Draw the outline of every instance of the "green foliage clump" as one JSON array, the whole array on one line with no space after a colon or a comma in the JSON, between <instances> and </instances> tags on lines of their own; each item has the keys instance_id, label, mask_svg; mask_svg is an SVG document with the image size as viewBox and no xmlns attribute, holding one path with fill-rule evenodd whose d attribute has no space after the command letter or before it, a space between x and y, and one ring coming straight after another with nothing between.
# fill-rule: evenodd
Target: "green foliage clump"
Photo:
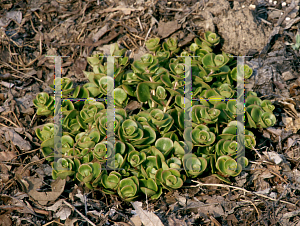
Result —
<instances>
[{"instance_id":1,"label":"green foliage clump","mask_svg":"<svg viewBox=\"0 0 300 226\"><path fill-rule=\"evenodd\" d=\"M61 110L63 115L62 158L52 163L54 179L70 177L91 189L100 189L107 194L118 194L124 201L130 201L143 194L152 199L157 199L161 196L163 189L170 191L181 187L187 178L195 178L201 175L212 173L225 182L230 183L230 178L240 174L243 166L247 166L249 160L242 155L241 135L236 133L241 125L237 120L237 101L223 101L222 99L237 99L236 82L238 73L243 69L246 79L252 75L252 70L247 64L243 68L235 66L237 62L229 54L212 52L221 39L215 33L206 32L203 38L195 40L187 49L180 49L175 38L171 38L162 43L158 37L145 42L149 52L133 62L126 56L126 49L121 49L116 45L112 45L111 56L124 56L115 58L114 73L114 80L107 75L109 68L103 54L97 54L87 58L89 64L93 68L92 72L84 72L90 83L74 88L71 79L62 79L62 94L64 98L105 98L108 93L114 95L115 103L115 114L114 131L116 141L114 145L107 140L107 113L107 104L92 100L74 102L67 100L63 100ZM265 128L275 125L276 119L272 112L275 108L270 101L258 98L254 92L248 92L245 99L245 133L243 137L246 151L253 149L257 143L251 128ZM41 151L48 161L53 161L54 131L54 123L48 123L41 130L37 128L36 133L41 142ZM185 60L184 56L191 56L192 80L192 96L199 99L192 101L192 109L184 113ZM54 108L53 97L41 92L34 101L38 115L53 115ZM133 112L136 114L128 114L125 108L131 101L138 101L142 108ZM184 131L185 114L190 114L192 121L191 131ZM114 147L115 156L111 151Z\"/></svg>"}]
</instances>

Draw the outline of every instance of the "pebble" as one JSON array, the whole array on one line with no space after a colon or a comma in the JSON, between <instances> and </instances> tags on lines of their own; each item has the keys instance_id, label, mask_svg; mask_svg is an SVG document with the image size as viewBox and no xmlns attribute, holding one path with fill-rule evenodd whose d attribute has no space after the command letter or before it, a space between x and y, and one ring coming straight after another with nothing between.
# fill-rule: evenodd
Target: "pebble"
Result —
<instances>
[{"instance_id":1,"label":"pebble","mask_svg":"<svg viewBox=\"0 0 300 226\"><path fill-rule=\"evenodd\" d=\"M282 2L282 7L285 7L286 6L286 2Z\"/></svg>"},{"instance_id":2,"label":"pebble","mask_svg":"<svg viewBox=\"0 0 300 226\"><path fill-rule=\"evenodd\" d=\"M277 3L277 1L274 1L273 4L276 5Z\"/></svg>"},{"instance_id":3,"label":"pebble","mask_svg":"<svg viewBox=\"0 0 300 226\"><path fill-rule=\"evenodd\" d=\"M251 4L249 6L250 9L255 10L256 6Z\"/></svg>"},{"instance_id":4,"label":"pebble","mask_svg":"<svg viewBox=\"0 0 300 226\"><path fill-rule=\"evenodd\" d=\"M286 19L288 22L291 18L290 17L286 17L285 21Z\"/></svg>"},{"instance_id":5,"label":"pebble","mask_svg":"<svg viewBox=\"0 0 300 226\"><path fill-rule=\"evenodd\" d=\"M272 4L272 0L269 0L269 3Z\"/></svg>"}]
</instances>

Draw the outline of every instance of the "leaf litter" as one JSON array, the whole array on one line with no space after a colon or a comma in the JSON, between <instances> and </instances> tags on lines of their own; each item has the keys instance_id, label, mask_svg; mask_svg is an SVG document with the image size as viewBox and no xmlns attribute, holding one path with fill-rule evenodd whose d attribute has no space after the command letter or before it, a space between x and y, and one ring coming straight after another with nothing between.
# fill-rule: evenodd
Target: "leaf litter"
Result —
<instances>
[{"instance_id":1,"label":"leaf litter","mask_svg":"<svg viewBox=\"0 0 300 226\"><path fill-rule=\"evenodd\" d=\"M225 41L222 49L236 55L242 52L251 56L245 59L257 71L245 88L255 91L264 98L271 100L276 107L275 112L278 122L274 127L257 131L258 145L256 152L249 153L250 167L233 182L233 187L219 187L220 181L214 177L201 178L197 181L203 185L195 187L195 183L187 183L185 187L174 193L166 194L156 202L144 201L137 207L142 215L153 214L152 218L159 218L163 225L244 225L295 225L300 222L299 203L300 168L299 115L300 110L299 73L299 63L300 53L291 48L294 35L299 28L299 1L294 1L285 7L278 4L271 7L268 1L251 1L238 3L224 0L217 4L212 0L207 1L163 2L130 1L113 3L96 1L81 1L71 4L67 1L28 1L31 3L12 1L2 1L0 9L1 13L0 20L1 33L0 79L8 83L1 83L0 114L1 131L0 160L0 224L5 225L19 225L28 224L43 225L61 220L66 225L75 225L79 222L91 221L100 225L138 225L143 222L132 220L142 217L132 214L134 206L122 202L113 196L106 196L98 191L90 192L78 187L71 181L55 183L45 168L33 128L47 123L47 119L30 113L32 98L41 91L53 92L46 88L53 82L54 68L54 61L39 55L50 54L52 48L53 54L68 55L63 61L62 75L78 81L84 80L79 71L87 66L81 59L102 48L116 42L132 50L132 57L138 57L138 52L142 53L145 40L151 37L177 37L182 46L209 28L218 30ZM231 18L232 14L239 16L240 21L247 20L251 28L251 32L237 24ZM280 10L283 14L276 18L271 13ZM259 37L264 32L264 37L257 42L250 37ZM256 6L252 16L250 4ZM54 220L47 212L54 212ZM215 184L208 187L202 184Z\"/></svg>"}]
</instances>

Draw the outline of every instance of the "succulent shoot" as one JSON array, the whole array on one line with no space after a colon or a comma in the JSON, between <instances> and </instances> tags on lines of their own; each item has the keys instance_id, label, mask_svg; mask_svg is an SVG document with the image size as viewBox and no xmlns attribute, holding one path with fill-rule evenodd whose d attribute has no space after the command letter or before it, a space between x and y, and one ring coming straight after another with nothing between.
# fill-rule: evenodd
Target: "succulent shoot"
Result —
<instances>
[{"instance_id":1,"label":"succulent shoot","mask_svg":"<svg viewBox=\"0 0 300 226\"><path fill-rule=\"evenodd\" d=\"M158 38L148 39L145 43L148 52L132 62L128 57L127 50L115 44L111 45L110 54L119 57L114 59L114 78L108 76L110 61L101 52L87 58L87 62L92 68L91 72L83 71L89 82L81 86L74 86L70 78L61 79L62 97L85 98L85 101L76 101L66 100L62 101L61 111L63 116L61 144L62 158L54 162L54 147L59 147L54 142L56 128L53 123L46 123L42 129L36 129L36 135L41 141L41 151L44 157L52 163L53 172L52 177L65 179L69 177L83 184L90 189L98 189L107 194L116 194L124 201L131 201L142 195L154 200L160 197L164 189L169 191L183 187L186 177L195 178L211 172L225 182L230 183L230 177L236 177L248 163L248 159L241 156L244 144L247 152L255 147L256 141L253 131L256 128L264 128L276 125L276 116L272 113L276 107L268 100L262 100L252 91L246 93L245 106L234 101L228 101L223 99L237 99L236 83L243 77L247 80L254 72L248 65L236 66L236 62L228 53L220 52L214 47L220 43L220 37L214 32L205 32L200 39L197 38L183 50L175 37L163 41ZM53 116L55 107L53 96L43 92L37 95L33 102L40 117ZM186 103L185 93L192 91L192 100L190 109L185 109ZM186 77L191 76L193 90L185 90ZM114 111L109 113L108 95L114 97ZM245 114L245 126L236 120L239 114ZM187 72L186 58L191 57L191 73ZM114 126L114 143L108 138L112 137L108 130ZM114 121L108 121L110 114L114 114ZM192 120L187 129L186 119ZM107 100L99 103L98 98Z\"/></svg>"}]
</instances>

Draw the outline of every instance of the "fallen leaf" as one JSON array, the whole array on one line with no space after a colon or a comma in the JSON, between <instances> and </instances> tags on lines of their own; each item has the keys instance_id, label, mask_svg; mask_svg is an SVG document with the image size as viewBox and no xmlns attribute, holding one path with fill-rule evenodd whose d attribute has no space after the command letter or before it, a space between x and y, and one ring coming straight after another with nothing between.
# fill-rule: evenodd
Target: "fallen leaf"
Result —
<instances>
[{"instance_id":1,"label":"fallen leaf","mask_svg":"<svg viewBox=\"0 0 300 226\"><path fill-rule=\"evenodd\" d=\"M130 222L132 226L141 226L142 224L140 217L137 215L134 216L130 218Z\"/></svg>"},{"instance_id":2,"label":"fallen leaf","mask_svg":"<svg viewBox=\"0 0 300 226\"><path fill-rule=\"evenodd\" d=\"M62 206L63 202L63 200L61 199L59 200L52 205L53 206L48 207L44 207L45 210L56 212L58 208Z\"/></svg>"},{"instance_id":3,"label":"fallen leaf","mask_svg":"<svg viewBox=\"0 0 300 226\"><path fill-rule=\"evenodd\" d=\"M1 129L6 131L5 133L5 137L7 141L11 140L12 141L14 145L18 146L21 150L29 151L32 148L30 142L25 140L16 132L12 129L2 128Z\"/></svg>"},{"instance_id":4,"label":"fallen leaf","mask_svg":"<svg viewBox=\"0 0 300 226\"><path fill-rule=\"evenodd\" d=\"M64 226L72 226L76 225L74 223L79 220L75 218L73 219L71 219L67 218L64 224Z\"/></svg>"},{"instance_id":5,"label":"fallen leaf","mask_svg":"<svg viewBox=\"0 0 300 226\"><path fill-rule=\"evenodd\" d=\"M6 152L2 151L4 152L0 152L0 162L6 161L10 161L12 159L16 156L14 152L8 151L10 152Z\"/></svg>"},{"instance_id":6,"label":"fallen leaf","mask_svg":"<svg viewBox=\"0 0 300 226\"><path fill-rule=\"evenodd\" d=\"M273 151L269 152L266 151L262 153L269 159L274 161L276 163L274 164L279 164L283 161L282 157L284 156L279 154L278 153Z\"/></svg>"},{"instance_id":7,"label":"fallen leaf","mask_svg":"<svg viewBox=\"0 0 300 226\"><path fill-rule=\"evenodd\" d=\"M57 213L56 212L54 216L57 218L60 218L60 220L65 220L70 216L72 211L69 207L64 205L64 206L61 207Z\"/></svg>"},{"instance_id":8,"label":"fallen leaf","mask_svg":"<svg viewBox=\"0 0 300 226\"><path fill-rule=\"evenodd\" d=\"M158 27L158 35L162 37L160 38L165 38L169 36L173 33L179 29L180 29L181 25L180 23L179 25L177 21L170 21L168 22L159 22Z\"/></svg>"},{"instance_id":9,"label":"fallen leaf","mask_svg":"<svg viewBox=\"0 0 300 226\"><path fill-rule=\"evenodd\" d=\"M0 215L0 226L8 226L12 225L12 222L9 216L10 215L4 214L2 215Z\"/></svg>"},{"instance_id":10,"label":"fallen leaf","mask_svg":"<svg viewBox=\"0 0 300 226\"><path fill-rule=\"evenodd\" d=\"M7 27L12 20L13 20L19 23L20 24L22 20L22 12L20 11L9 11L11 12L7 12L5 16L1 18L0 19L0 27Z\"/></svg>"},{"instance_id":11,"label":"fallen leaf","mask_svg":"<svg viewBox=\"0 0 300 226\"><path fill-rule=\"evenodd\" d=\"M147 211L142 209L142 202L141 202L135 201L137 202L132 202L132 204L134 208L135 209L138 216L140 217L141 221L144 225L151 226L163 226L162 222L161 221L157 215L156 215L152 212Z\"/></svg>"},{"instance_id":12,"label":"fallen leaf","mask_svg":"<svg viewBox=\"0 0 300 226\"><path fill-rule=\"evenodd\" d=\"M29 178L25 178L25 183L24 184L26 187L28 195L32 197L34 200L38 201L40 205L45 205L50 201L55 201L61 194L64 190L66 180L64 180L58 179L51 183L52 192L37 192L37 189L41 187L43 183L43 179L41 178L27 177ZM22 178L21 181L24 181Z\"/></svg>"}]
</instances>

